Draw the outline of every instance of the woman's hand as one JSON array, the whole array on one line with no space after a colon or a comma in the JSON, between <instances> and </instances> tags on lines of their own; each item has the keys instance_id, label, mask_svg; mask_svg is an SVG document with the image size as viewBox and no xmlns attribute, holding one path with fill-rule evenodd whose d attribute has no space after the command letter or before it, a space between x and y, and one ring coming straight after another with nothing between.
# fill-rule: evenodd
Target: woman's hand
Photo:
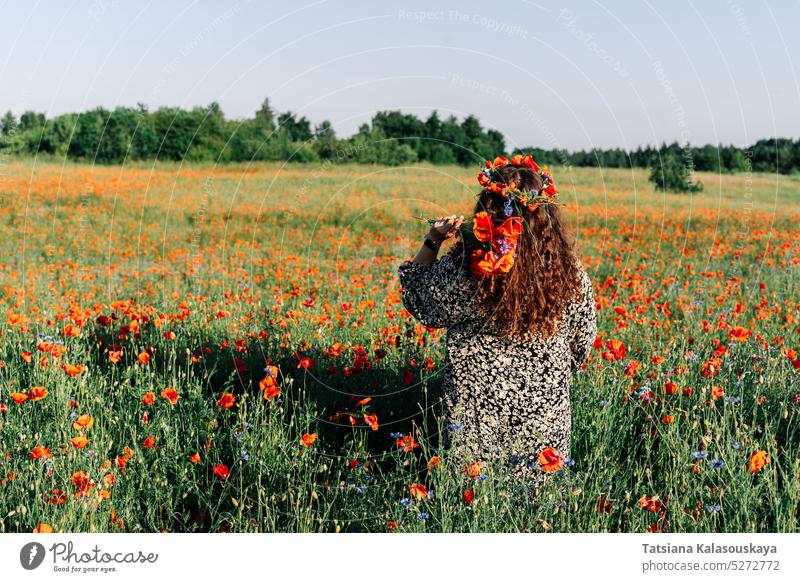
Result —
<instances>
[{"instance_id":1,"label":"woman's hand","mask_svg":"<svg viewBox=\"0 0 800 582\"><path fill-rule=\"evenodd\" d=\"M438 218L432 226L427 236L438 244L453 236L464 221L463 215L460 216L452 215L450 216Z\"/></svg>"}]
</instances>

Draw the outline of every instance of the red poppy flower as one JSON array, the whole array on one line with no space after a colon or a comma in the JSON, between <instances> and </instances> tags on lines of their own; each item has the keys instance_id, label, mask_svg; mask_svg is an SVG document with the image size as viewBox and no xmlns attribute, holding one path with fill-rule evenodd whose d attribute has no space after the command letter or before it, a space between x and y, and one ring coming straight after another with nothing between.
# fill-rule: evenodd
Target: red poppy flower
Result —
<instances>
[{"instance_id":1,"label":"red poppy flower","mask_svg":"<svg viewBox=\"0 0 800 582\"><path fill-rule=\"evenodd\" d=\"M169 401L174 406L177 402L179 397L178 393L175 389L170 387L171 388L167 388L161 392L161 396Z\"/></svg>"},{"instance_id":2,"label":"red poppy flower","mask_svg":"<svg viewBox=\"0 0 800 582\"><path fill-rule=\"evenodd\" d=\"M213 467L212 471L216 475L221 479L225 480L229 478L230 474L229 469L225 464L220 463Z\"/></svg>"},{"instance_id":3,"label":"red poppy flower","mask_svg":"<svg viewBox=\"0 0 800 582\"><path fill-rule=\"evenodd\" d=\"M235 405L236 401L236 397L230 393L223 393L220 398L215 403L220 407L224 409L228 409Z\"/></svg>"},{"instance_id":4,"label":"red poppy flower","mask_svg":"<svg viewBox=\"0 0 800 582\"><path fill-rule=\"evenodd\" d=\"M379 427L378 423L378 419L376 414L372 414L366 415L366 413L363 417L365 422L373 431L377 431Z\"/></svg>"},{"instance_id":5,"label":"red poppy flower","mask_svg":"<svg viewBox=\"0 0 800 582\"><path fill-rule=\"evenodd\" d=\"M548 447L541 451L538 457L538 461L540 465L545 472L552 472L557 471L563 467L564 457L558 453L553 447Z\"/></svg>"}]
</instances>

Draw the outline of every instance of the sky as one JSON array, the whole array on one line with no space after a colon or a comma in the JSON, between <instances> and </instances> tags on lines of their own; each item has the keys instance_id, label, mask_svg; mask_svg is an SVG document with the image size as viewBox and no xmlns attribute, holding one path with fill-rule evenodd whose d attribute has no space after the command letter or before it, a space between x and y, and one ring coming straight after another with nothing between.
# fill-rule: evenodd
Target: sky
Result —
<instances>
[{"instance_id":1,"label":"sky","mask_svg":"<svg viewBox=\"0 0 800 582\"><path fill-rule=\"evenodd\" d=\"M266 96L277 112L290 110L317 123L328 119L339 136L348 136L380 110L401 110L424 118L435 108L442 117L476 115L484 127L502 131L509 146L578 149L619 147L627 149L664 142L749 145L768 136L800 138L800 60L800 39L795 30L800 18L800 1L770 2L763 0L579 1L441 2L298 0L293 2L176 0L126 1L118 0L0 1L0 111L42 110L50 116L102 106L132 105L193 107L217 101L229 118L250 117Z\"/></svg>"}]
</instances>

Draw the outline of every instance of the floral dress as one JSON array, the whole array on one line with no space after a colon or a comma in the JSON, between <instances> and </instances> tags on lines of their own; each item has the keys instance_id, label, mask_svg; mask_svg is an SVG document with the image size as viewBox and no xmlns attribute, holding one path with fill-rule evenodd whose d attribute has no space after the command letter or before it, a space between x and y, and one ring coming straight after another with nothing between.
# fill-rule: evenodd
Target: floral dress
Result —
<instances>
[{"instance_id":1,"label":"floral dress","mask_svg":"<svg viewBox=\"0 0 800 582\"><path fill-rule=\"evenodd\" d=\"M535 337L503 338L492 333L493 324L474 300L477 289L476 279L456 260L447 254L431 264L418 264L407 260L400 264L398 274L402 288L402 300L406 309L426 327L447 328L445 360L442 373L444 430L442 437L443 446L462 461L502 462L512 480L530 479L535 487L542 483L547 474L539 464L538 457L543 448L551 447L567 459L570 454L571 420L570 387L572 374L578 371L587 358L597 333L596 314L592 283L584 269L580 268L582 297L568 305L555 333L545 341Z\"/></svg>"}]
</instances>

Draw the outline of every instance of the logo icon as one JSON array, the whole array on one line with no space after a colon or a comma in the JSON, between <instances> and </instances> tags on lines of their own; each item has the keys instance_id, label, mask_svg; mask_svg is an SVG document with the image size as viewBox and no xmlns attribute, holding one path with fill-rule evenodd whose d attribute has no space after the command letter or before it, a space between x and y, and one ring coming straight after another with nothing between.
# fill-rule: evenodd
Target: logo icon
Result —
<instances>
[{"instance_id":1,"label":"logo icon","mask_svg":"<svg viewBox=\"0 0 800 582\"><path fill-rule=\"evenodd\" d=\"M44 559L46 552L44 547L41 543L35 542L29 542L23 546L20 552L20 562L23 568L27 570L33 570L40 566Z\"/></svg>"}]
</instances>

